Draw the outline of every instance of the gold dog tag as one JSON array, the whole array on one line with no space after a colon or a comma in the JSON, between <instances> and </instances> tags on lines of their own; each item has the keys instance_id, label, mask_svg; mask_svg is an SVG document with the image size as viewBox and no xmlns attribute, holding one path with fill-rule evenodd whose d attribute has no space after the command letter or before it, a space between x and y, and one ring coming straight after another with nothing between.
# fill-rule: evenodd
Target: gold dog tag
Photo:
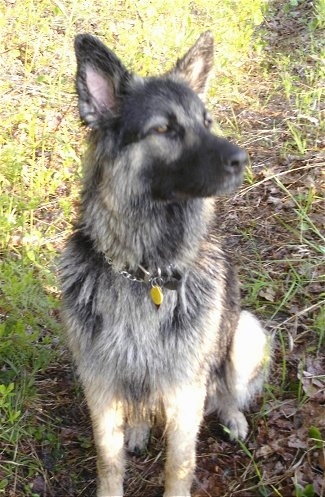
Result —
<instances>
[{"instance_id":1,"label":"gold dog tag","mask_svg":"<svg viewBox=\"0 0 325 497\"><path fill-rule=\"evenodd\" d=\"M163 293L161 287L154 285L150 290L150 296L154 304L159 307L162 304L163 300Z\"/></svg>"}]
</instances>

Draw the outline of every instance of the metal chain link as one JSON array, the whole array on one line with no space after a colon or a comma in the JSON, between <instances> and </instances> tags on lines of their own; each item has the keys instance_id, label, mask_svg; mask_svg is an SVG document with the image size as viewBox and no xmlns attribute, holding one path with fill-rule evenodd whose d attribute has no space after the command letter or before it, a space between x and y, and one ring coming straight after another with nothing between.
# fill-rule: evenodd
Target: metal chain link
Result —
<instances>
[{"instance_id":1,"label":"metal chain link","mask_svg":"<svg viewBox=\"0 0 325 497\"><path fill-rule=\"evenodd\" d=\"M162 287L165 283L169 281L168 277L164 278L161 273L161 268L157 266L157 275L154 276L141 265L139 263L139 267L144 274L144 278L140 278L131 273L126 270L119 270L118 273L124 278L128 280L134 282L151 284L149 285L153 286L157 286ZM113 266L113 260L109 257L105 255L106 262L111 266ZM167 267L172 271L172 263Z\"/></svg>"},{"instance_id":2,"label":"metal chain link","mask_svg":"<svg viewBox=\"0 0 325 497\"><path fill-rule=\"evenodd\" d=\"M122 276L122 277L130 281L142 283L149 283L152 285L158 285L158 283L152 283L155 281L155 282L159 279L161 281L161 285L163 285L163 280L160 276L161 272L160 268L157 270L158 276L156 277L151 276L150 272L147 271L143 266L139 265L139 267L143 272L146 276L145 278L139 278L133 274L130 273L124 269L117 272ZM109 257L105 255L106 262L110 265L113 266L113 260Z\"/></svg>"},{"instance_id":3,"label":"metal chain link","mask_svg":"<svg viewBox=\"0 0 325 497\"><path fill-rule=\"evenodd\" d=\"M134 281L142 283L146 282L144 281L146 280L138 278L134 275L133 275L125 270L121 270L120 272L119 270L119 274L126 279L130 281Z\"/></svg>"}]
</instances>

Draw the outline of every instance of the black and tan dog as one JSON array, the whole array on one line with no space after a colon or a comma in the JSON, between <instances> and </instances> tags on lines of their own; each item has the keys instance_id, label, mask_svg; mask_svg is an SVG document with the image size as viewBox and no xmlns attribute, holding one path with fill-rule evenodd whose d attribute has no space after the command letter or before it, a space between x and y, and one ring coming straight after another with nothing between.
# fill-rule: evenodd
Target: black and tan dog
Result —
<instances>
[{"instance_id":1,"label":"black and tan dog","mask_svg":"<svg viewBox=\"0 0 325 497\"><path fill-rule=\"evenodd\" d=\"M206 31L172 70L162 76L143 78L130 73L115 55L97 39L87 34L76 37L77 81L80 117L91 128L89 152L86 156L80 216L61 259L61 273L65 319L70 345L84 389L91 414L98 455L98 497L123 496L124 449L142 450L148 439L152 414L160 413L166 422L167 452L164 497L189 497L195 463L195 448L197 435L204 413L216 411L221 422L228 425L234 437L246 437L248 426L242 410L261 388L267 354L267 338L257 319L250 312L240 310L238 284L235 272L217 237L210 232L214 216L213 196L231 191L240 185L247 157L244 150L211 133L211 120L202 101L213 62L213 37Z\"/></svg>"}]
</instances>

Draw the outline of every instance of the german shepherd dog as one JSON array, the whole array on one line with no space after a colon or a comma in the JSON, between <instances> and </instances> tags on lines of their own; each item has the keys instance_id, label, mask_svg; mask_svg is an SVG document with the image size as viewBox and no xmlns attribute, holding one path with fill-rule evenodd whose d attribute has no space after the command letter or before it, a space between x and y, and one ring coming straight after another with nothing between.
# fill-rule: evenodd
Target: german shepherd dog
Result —
<instances>
[{"instance_id":1,"label":"german shepherd dog","mask_svg":"<svg viewBox=\"0 0 325 497\"><path fill-rule=\"evenodd\" d=\"M234 438L247 436L248 425L242 411L261 388L268 348L266 334L257 319L250 312L240 310L237 278L232 264L212 230L214 211L213 197L233 190L241 184L247 156L243 150L211 132L211 119L202 101L213 62L213 36L207 31L168 73L157 77L141 77L129 72L116 55L96 38L88 34L78 35L75 42L77 65L76 83L81 120L91 128L89 149L85 159L84 180L78 221L61 259L60 268L63 298L63 314L70 346L90 409L97 452L98 480L97 497L123 496L125 450L141 451L147 443L152 420L159 414L163 417L167 442L164 497L189 497L194 472L196 439L204 413L216 412L221 422L227 425Z\"/></svg>"}]
</instances>

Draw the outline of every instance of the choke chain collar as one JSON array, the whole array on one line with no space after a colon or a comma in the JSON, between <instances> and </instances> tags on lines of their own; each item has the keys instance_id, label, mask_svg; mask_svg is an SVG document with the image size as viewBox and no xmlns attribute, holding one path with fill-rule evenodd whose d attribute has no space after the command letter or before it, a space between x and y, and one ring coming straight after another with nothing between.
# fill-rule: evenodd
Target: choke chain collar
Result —
<instances>
[{"instance_id":1,"label":"choke chain collar","mask_svg":"<svg viewBox=\"0 0 325 497\"><path fill-rule=\"evenodd\" d=\"M150 289L149 293L152 301L158 309L163 301L163 293L162 288L165 288L169 290L177 290L181 282L181 275L173 270L173 264L169 265L166 273L162 274L161 268L157 267L156 273L152 273L139 264L137 272L130 272L125 269L117 271L121 276L130 281L147 284ZM114 262L111 258L105 255L106 262L111 266L114 266Z\"/></svg>"}]
</instances>

